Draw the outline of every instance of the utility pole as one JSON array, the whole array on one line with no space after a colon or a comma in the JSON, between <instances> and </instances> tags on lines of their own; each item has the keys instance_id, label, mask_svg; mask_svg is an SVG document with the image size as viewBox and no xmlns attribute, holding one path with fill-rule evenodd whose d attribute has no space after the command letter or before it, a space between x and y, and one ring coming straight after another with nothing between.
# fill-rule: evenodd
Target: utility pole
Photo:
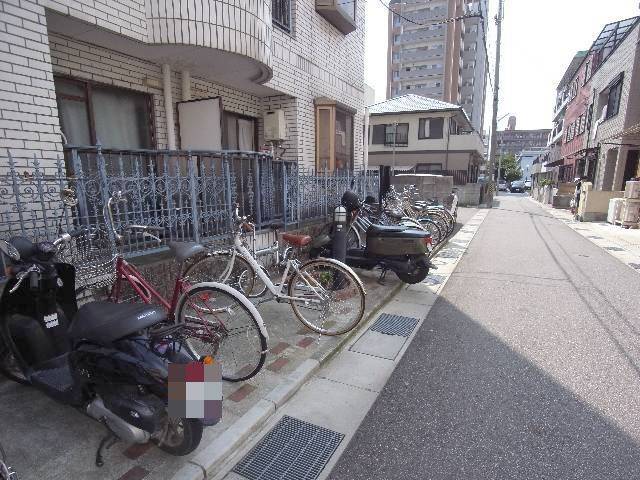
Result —
<instances>
[{"instance_id":1,"label":"utility pole","mask_svg":"<svg viewBox=\"0 0 640 480\"><path fill-rule=\"evenodd\" d=\"M494 158L496 154L497 146L497 120L499 97L500 54L501 40L501 26L503 18L503 12L504 0L499 0L498 14L495 18L497 28L496 45L496 53L494 79L493 100L493 105L491 131L491 135L489 153L489 173L493 181L494 167ZM496 194L497 192L497 184L496 186Z\"/></svg>"}]
</instances>

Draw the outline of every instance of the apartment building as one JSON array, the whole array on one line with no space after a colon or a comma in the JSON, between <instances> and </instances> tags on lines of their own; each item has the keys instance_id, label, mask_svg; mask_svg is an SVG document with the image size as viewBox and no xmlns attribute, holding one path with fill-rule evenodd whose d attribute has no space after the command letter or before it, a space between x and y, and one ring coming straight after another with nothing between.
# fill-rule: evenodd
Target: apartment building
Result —
<instances>
[{"instance_id":1,"label":"apartment building","mask_svg":"<svg viewBox=\"0 0 640 480\"><path fill-rule=\"evenodd\" d=\"M285 127L280 134L282 157L319 170L340 170L358 168L363 160L364 68L365 2L349 2L336 5L314 0L208 0L193 2L186 0L24 0L0 2L0 157L6 158L9 150L18 164L26 159L56 160L69 145L94 145L99 142L105 148L158 150L193 149L257 151L265 142L263 119L266 112L279 111Z\"/></svg>"},{"instance_id":2,"label":"apartment building","mask_svg":"<svg viewBox=\"0 0 640 480\"><path fill-rule=\"evenodd\" d=\"M545 147L547 143L547 139L551 129L518 130L514 129L507 129L502 131L497 131L497 144L496 159L503 155L508 154L516 155L525 150L538 147Z\"/></svg>"},{"instance_id":3,"label":"apartment building","mask_svg":"<svg viewBox=\"0 0 640 480\"><path fill-rule=\"evenodd\" d=\"M388 82L387 99L407 94L417 94L462 106L469 117L474 128L481 132L484 118L487 54L484 48L481 19L476 17L440 24L445 19L473 13L487 15L487 0L433 0L423 1L413 0L405 1L395 0L390 3L388 65Z\"/></svg>"}]
</instances>

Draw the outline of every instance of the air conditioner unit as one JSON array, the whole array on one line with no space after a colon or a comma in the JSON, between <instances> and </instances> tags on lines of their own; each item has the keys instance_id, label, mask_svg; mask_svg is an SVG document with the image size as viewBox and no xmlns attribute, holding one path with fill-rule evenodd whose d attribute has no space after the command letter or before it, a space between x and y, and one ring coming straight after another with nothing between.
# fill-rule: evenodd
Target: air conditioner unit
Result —
<instances>
[{"instance_id":1,"label":"air conditioner unit","mask_svg":"<svg viewBox=\"0 0 640 480\"><path fill-rule=\"evenodd\" d=\"M286 125L284 111L280 109L276 110L265 112L263 119L264 127L264 139L266 142L277 141L283 141L286 137Z\"/></svg>"}]
</instances>

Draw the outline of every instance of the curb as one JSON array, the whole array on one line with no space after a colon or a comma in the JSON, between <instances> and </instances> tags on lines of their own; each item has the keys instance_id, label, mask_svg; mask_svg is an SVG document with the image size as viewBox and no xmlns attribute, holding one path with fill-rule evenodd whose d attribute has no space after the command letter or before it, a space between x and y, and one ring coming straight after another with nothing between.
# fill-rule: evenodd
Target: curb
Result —
<instances>
[{"instance_id":1,"label":"curb","mask_svg":"<svg viewBox=\"0 0 640 480\"><path fill-rule=\"evenodd\" d=\"M332 349L317 356L313 356L302 363L262 399L192 459L179 469L170 480L204 480L226 461L241 444L253 433L263 426L271 416L291 398L321 366L325 364L335 355L341 351L343 346L355 335L368 325L375 316L404 287L401 282L387 294L382 300L353 330L342 336L339 342Z\"/></svg>"},{"instance_id":2,"label":"curb","mask_svg":"<svg viewBox=\"0 0 640 480\"><path fill-rule=\"evenodd\" d=\"M171 480L205 480L219 468L248 437L262 427L276 411L284 405L306 382L313 374L340 352L351 339L365 330L376 316L404 287L405 283L400 283L388 293L384 297L374 309L359 323L357 327L341 337L340 341L329 351L314 355L300 365L262 399L212 442L174 474ZM456 235L453 235L436 247L429 258L432 258Z\"/></svg>"}]
</instances>

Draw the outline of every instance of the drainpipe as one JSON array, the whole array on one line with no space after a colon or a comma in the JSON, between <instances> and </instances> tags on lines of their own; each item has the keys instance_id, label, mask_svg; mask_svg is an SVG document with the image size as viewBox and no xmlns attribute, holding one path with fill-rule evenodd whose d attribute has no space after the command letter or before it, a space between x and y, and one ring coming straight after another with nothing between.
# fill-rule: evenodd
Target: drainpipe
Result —
<instances>
[{"instance_id":1,"label":"drainpipe","mask_svg":"<svg viewBox=\"0 0 640 480\"><path fill-rule=\"evenodd\" d=\"M187 101L191 100L191 80L190 73L188 70L184 70L181 72L182 84L182 100Z\"/></svg>"},{"instance_id":2,"label":"drainpipe","mask_svg":"<svg viewBox=\"0 0 640 480\"><path fill-rule=\"evenodd\" d=\"M167 148L170 150L176 150L175 131L175 127L171 81L171 67L167 64L162 64L163 85L164 99L167 130Z\"/></svg>"},{"instance_id":3,"label":"drainpipe","mask_svg":"<svg viewBox=\"0 0 640 480\"><path fill-rule=\"evenodd\" d=\"M448 121L447 122L446 126L447 132L447 140L445 154L445 170L449 171L448 170L448 161L449 153L450 133L451 121L451 117L446 117Z\"/></svg>"},{"instance_id":4,"label":"drainpipe","mask_svg":"<svg viewBox=\"0 0 640 480\"><path fill-rule=\"evenodd\" d=\"M368 155L369 133L369 111L368 107L365 107L364 116L364 135L363 158L363 163L365 174L368 168Z\"/></svg>"}]
</instances>

